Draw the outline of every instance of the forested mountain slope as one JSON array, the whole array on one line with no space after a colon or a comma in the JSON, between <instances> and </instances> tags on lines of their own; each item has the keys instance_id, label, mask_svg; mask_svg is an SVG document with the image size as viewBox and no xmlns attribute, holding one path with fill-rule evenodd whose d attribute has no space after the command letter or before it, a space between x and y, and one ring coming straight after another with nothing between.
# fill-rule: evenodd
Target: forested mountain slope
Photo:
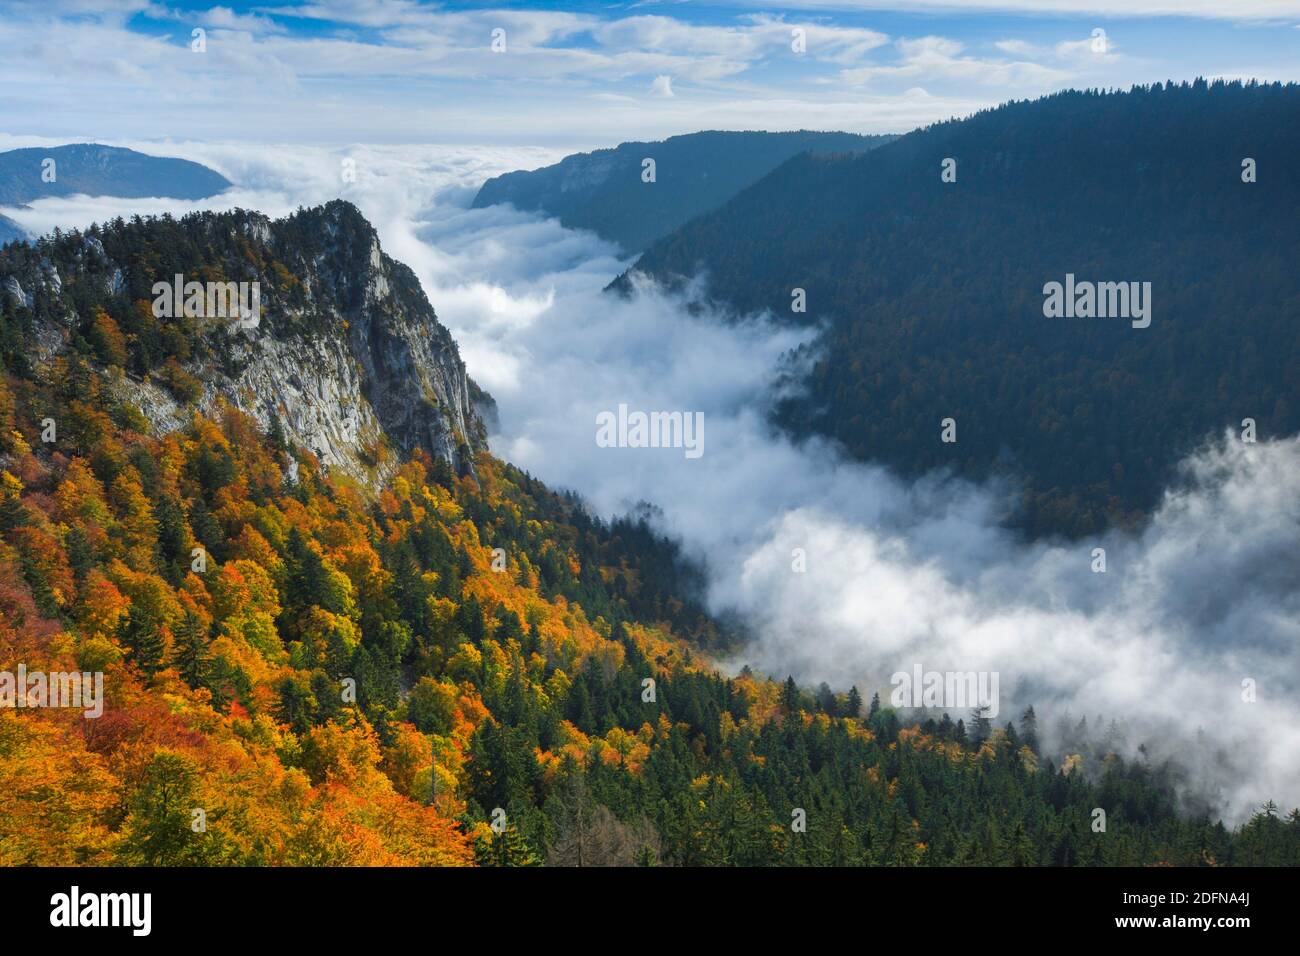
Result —
<instances>
[{"instance_id":1,"label":"forested mountain slope","mask_svg":"<svg viewBox=\"0 0 1300 956\"><path fill-rule=\"evenodd\" d=\"M895 711L822 686L814 693L749 672L726 678L708 656L729 638L692 598L693 574L672 547L635 521L606 524L481 449L467 468L419 446L400 453L380 484L362 484L322 460L273 421L260 422L227 399L182 392L180 426L150 422L124 379L161 377L174 392L175 368L220 381L225 340L173 319L123 328L112 315L133 307L98 271L67 267L96 236L75 234L0 253L0 271L39 256L46 279L30 298L0 290L0 673L102 672L106 697L101 717L66 708L0 707L0 864L777 864L1228 864L1300 862L1300 812L1284 818L1271 806L1239 830L1177 814L1173 769L1128 761L1080 729L1065 733L1067 761L1044 751L1033 712L1003 727L946 718L909 727ZM369 227L334 205L273 225L270 245L239 247L262 276L282 270L267 327L337 316L295 306L295 289L342 304L363 300L374 276ZM210 256L203 268L226 272L227 225L260 219L208 214L183 224L148 220L96 232L114 261L157 263L187 231L212 240L176 254ZM412 302L396 295L370 317L382 325ZM1093 808L1107 809L1107 833L1091 831ZM67 336L47 343L51 321ZM390 282L409 274L387 264Z\"/></svg>"},{"instance_id":2,"label":"forested mountain slope","mask_svg":"<svg viewBox=\"0 0 1300 956\"><path fill-rule=\"evenodd\" d=\"M664 236L696 216L718 206L792 156L802 152L822 153L861 152L893 140L894 136L867 136L835 132L734 132L708 131L667 138L660 142L629 142L614 148L568 156L558 164L537 170L512 172L487 180L473 201L476 208L507 202L522 210L539 211L558 217L565 227L587 229L620 244L627 252L638 252L655 239ZM645 159L654 159L654 182L643 180Z\"/></svg>"},{"instance_id":3,"label":"forested mountain slope","mask_svg":"<svg viewBox=\"0 0 1300 956\"><path fill-rule=\"evenodd\" d=\"M931 126L863 155L795 157L726 204L650 246L634 268L671 284L705 272L713 303L738 312L770 310L779 320L827 325L802 396L785 404L778 418L797 434L822 433L838 438L854 456L883 461L909 474L946 466L975 477L1000 469L1023 481L1021 523L1035 533L1091 534L1111 522L1132 523L1152 507L1171 478L1171 465L1210 434L1254 418L1260 437L1294 433L1300 426L1300 269L1300 167L1300 86L1197 82L1113 92L1066 92ZM1065 281L1068 273L1083 282L1150 282L1150 326L1136 329L1128 318L1045 318L1044 284ZM957 443L941 443L941 420L956 419ZM794 289L806 290L806 313L792 312ZM955 160L955 182L942 179L945 159ZM1253 160L1256 182L1243 182L1244 160Z\"/></svg>"}]
</instances>

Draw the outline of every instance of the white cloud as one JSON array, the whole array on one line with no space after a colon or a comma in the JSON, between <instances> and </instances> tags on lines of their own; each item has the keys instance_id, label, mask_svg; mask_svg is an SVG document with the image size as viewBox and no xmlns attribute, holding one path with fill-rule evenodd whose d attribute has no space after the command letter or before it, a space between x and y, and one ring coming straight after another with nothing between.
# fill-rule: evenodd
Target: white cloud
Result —
<instances>
[{"instance_id":1,"label":"white cloud","mask_svg":"<svg viewBox=\"0 0 1300 956\"><path fill-rule=\"evenodd\" d=\"M1053 51L1056 56L1063 59L1090 60L1095 62L1103 60L1113 60L1117 55L1115 42L1113 38L1099 28L1096 35L1081 39L1061 41L1054 46Z\"/></svg>"},{"instance_id":2,"label":"white cloud","mask_svg":"<svg viewBox=\"0 0 1300 956\"><path fill-rule=\"evenodd\" d=\"M1025 41L1017 39L1008 39L999 41L994 44L996 48L1010 55L1031 58L1040 57L1049 53L1050 51Z\"/></svg>"},{"instance_id":3,"label":"white cloud","mask_svg":"<svg viewBox=\"0 0 1300 956\"><path fill-rule=\"evenodd\" d=\"M839 74L844 83L861 84L883 79L905 79L924 78L929 81L946 80L1002 87L1044 86L1065 81L1070 75L1065 71L1028 60L1010 60L964 55L964 44L938 35L916 38L901 38L894 43L899 55L897 63L845 69Z\"/></svg>"},{"instance_id":4,"label":"white cloud","mask_svg":"<svg viewBox=\"0 0 1300 956\"><path fill-rule=\"evenodd\" d=\"M659 75L653 80L651 86L651 93L655 95L666 97L673 97L674 93L672 87L672 77L668 75Z\"/></svg>"},{"instance_id":5,"label":"white cloud","mask_svg":"<svg viewBox=\"0 0 1300 956\"><path fill-rule=\"evenodd\" d=\"M240 13L229 7L215 6L205 10L180 10L163 8L151 3L146 11L152 18L176 20L190 26L200 26L208 29L255 33L286 33L288 28L269 17L255 13L251 14Z\"/></svg>"},{"instance_id":6,"label":"white cloud","mask_svg":"<svg viewBox=\"0 0 1300 956\"><path fill-rule=\"evenodd\" d=\"M794 62L789 24L770 15L742 16L725 26L700 25L664 16L601 17L556 11L515 10L456 10L376 0L359 4L326 2L237 13L229 5L188 12L144 2L79 16L76 4L22 5L0 22L0 81L7 93L0 105L0 124L11 130L79 138L168 135L202 139L257 138L268 128L282 137L316 141L341 135L375 141L454 135L478 141L507 137L564 141L617 129L629 119L591 106L637 96L661 75L692 83L691 103L677 104L659 120L641 115L657 135L689 130L696 110L716 115L737 102L751 126L763 103L801 99L804 116L853 107L848 100L828 103L824 90L799 97L780 73ZM852 64L888 38L875 31L810 22L804 25L809 40L805 64ZM171 31L165 35L133 29L127 22L139 11ZM190 28L198 24L208 29L206 53L190 52ZM317 19L325 25L310 33L286 32L285 24ZM492 51L493 29L505 30L506 52ZM844 125L862 129L864 113ZM791 126L808 125L801 115ZM673 98L660 96L666 110Z\"/></svg>"},{"instance_id":7,"label":"white cloud","mask_svg":"<svg viewBox=\"0 0 1300 956\"><path fill-rule=\"evenodd\" d=\"M1101 15L1111 17L1139 17L1170 16L1230 20L1259 20L1300 16L1300 0L1160 0L915 0L905 3L901 0L736 0L741 5L747 7L775 6L784 9L806 9L824 11L901 10L915 12L982 13L1014 13L1034 15Z\"/></svg>"},{"instance_id":8,"label":"white cloud","mask_svg":"<svg viewBox=\"0 0 1300 956\"><path fill-rule=\"evenodd\" d=\"M1060 41L1050 46L1037 45L1018 39L1008 39L995 42L994 46L1001 51L1028 60L1052 60L1064 68L1075 70L1100 66L1111 68L1120 58L1114 37L1102 28L1095 28L1088 37Z\"/></svg>"},{"instance_id":9,"label":"white cloud","mask_svg":"<svg viewBox=\"0 0 1300 956\"><path fill-rule=\"evenodd\" d=\"M0 22L0 128L72 139L170 136L185 139L259 141L269 128L284 140L444 141L564 144L664 136L704 128L841 128L857 132L894 132L994 105L1009 97L1035 96L1075 84L1116 86L1180 76L1238 74L1295 79L1297 64L1264 59L1249 71L1250 45L1224 60L1231 45L1200 47L1193 64L1173 62L1177 51L1149 51L1145 60L1086 54L1087 41L1067 41L1055 49L1009 38L986 48L944 36L895 36L814 13L736 11L732 18L714 23L689 22L677 16L614 10L597 14L528 9L453 9L403 0L333 0L239 11L230 3L189 12L142 0L100 7L75 0L10 4ZM690 85L690 96L646 98L644 90L662 75ZM198 22L209 29L207 53L189 52L189 28ZM135 29L137 12L171 32L165 37ZM491 51L492 30L506 30L506 53ZM790 48L794 29L805 31L806 53ZM919 87L932 94L929 100L907 93Z\"/></svg>"},{"instance_id":10,"label":"white cloud","mask_svg":"<svg viewBox=\"0 0 1300 956\"><path fill-rule=\"evenodd\" d=\"M382 27L406 25L426 22L431 13L430 8L412 0L315 0L315 2L269 6L265 8L264 13L302 19L323 20L349 23L370 27Z\"/></svg>"}]
</instances>

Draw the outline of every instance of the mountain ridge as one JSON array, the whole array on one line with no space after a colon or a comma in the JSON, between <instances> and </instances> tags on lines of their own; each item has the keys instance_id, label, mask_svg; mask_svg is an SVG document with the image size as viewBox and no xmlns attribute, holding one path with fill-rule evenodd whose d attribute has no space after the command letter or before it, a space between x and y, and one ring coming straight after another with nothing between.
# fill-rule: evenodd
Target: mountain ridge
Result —
<instances>
[{"instance_id":1,"label":"mountain ridge","mask_svg":"<svg viewBox=\"0 0 1300 956\"><path fill-rule=\"evenodd\" d=\"M799 355L811 368L804 393L783 403L776 419L795 435L828 434L859 459L879 460L911 475L945 467L976 480L1001 472L1022 483L1015 522L1032 534L1080 536L1140 522L1164 493L1176 462L1210 435L1255 419L1261 435L1300 430L1300 376L1289 321L1297 316L1300 282L1287 264L1300 254L1300 232L1289 214L1300 195L1292 158L1299 150L1300 85L1196 82L1113 91L1069 91L931 125L857 157L797 155L724 204L652 245L610 288L627 294L635 271L675 289L700 272L708 274L702 304L732 315L766 311L783 323L825 325L825 337ZM1155 318L1149 329L1129 329L1129 322L1044 318L1044 285L1070 274L1085 280L1154 280ZM941 443L941 422L952 416L960 426L956 443ZM1244 157L1257 162L1258 182L1242 182ZM794 289L805 290L807 312L791 311ZM956 182L941 179L946 159L955 160Z\"/></svg>"},{"instance_id":2,"label":"mountain ridge","mask_svg":"<svg viewBox=\"0 0 1300 956\"><path fill-rule=\"evenodd\" d=\"M698 215L712 209L789 158L803 152L851 152L868 150L894 139L893 135L869 135L801 130L784 132L706 130L655 141L630 141L615 147L569 155L558 163L536 170L511 172L487 180L475 196L473 208L508 202L525 211L539 211L558 217L566 228L588 229L634 253ZM643 182L643 164L645 158L655 159L655 183Z\"/></svg>"},{"instance_id":3,"label":"mountain ridge","mask_svg":"<svg viewBox=\"0 0 1300 956\"><path fill-rule=\"evenodd\" d=\"M29 147L0 152L0 205L20 205L40 199L78 194L119 196L128 198L159 197L186 199L208 198L234 185L225 177L200 163L172 157L160 157L130 149L93 143L79 143L48 147ZM53 160L54 165L47 171L46 160Z\"/></svg>"}]
</instances>

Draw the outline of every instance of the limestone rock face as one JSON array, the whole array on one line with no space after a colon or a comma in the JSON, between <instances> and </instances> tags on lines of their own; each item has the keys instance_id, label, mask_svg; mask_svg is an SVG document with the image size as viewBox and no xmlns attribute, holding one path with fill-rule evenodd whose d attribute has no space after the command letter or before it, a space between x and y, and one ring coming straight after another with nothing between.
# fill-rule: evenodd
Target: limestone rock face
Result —
<instances>
[{"instance_id":1,"label":"limestone rock face","mask_svg":"<svg viewBox=\"0 0 1300 956\"><path fill-rule=\"evenodd\" d=\"M260 315L252 318L202 316L194 328L195 349L182 368L203 386L195 406L210 413L222 402L238 407L268 429L276 421L288 440L315 454L324 463L372 485L383 480L396 462L419 447L463 471L472 469L472 455L487 444L480 409L490 413L491 399L470 381L452 336L441 323L411 270L384 255L374 229L351 203L336 201L276 221L250 211L196 214L175 222L200 258L141 275L140 261L177 261L166 249L140 248L140 236L112 234L136 226L108 223L97 236L83 236L72 257L39 258L0 264L0 293L31 309L39 299L36 339L42 344L32 361L46 365L69 347L76 329L85 328L87 303L64 290L94 289L105 300L140 302L156 282L174 283L176 268L186 281L218 278L259 284ZM168 432L187 423L190 412L164 388L158 375L136 369L107 376L122 396L138 406L155 429ZM115 261L112 251L128 243L134 251L129 261ZM398 455L378 454L385 444Z\"/></svg>"}]
</instances>

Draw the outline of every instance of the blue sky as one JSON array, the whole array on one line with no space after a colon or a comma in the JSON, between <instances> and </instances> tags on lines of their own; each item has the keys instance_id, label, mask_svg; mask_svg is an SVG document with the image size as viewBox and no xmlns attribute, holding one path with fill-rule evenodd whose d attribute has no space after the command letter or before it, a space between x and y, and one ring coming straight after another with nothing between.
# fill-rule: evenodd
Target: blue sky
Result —
<instances>
[{"instance_id":1,"label":"blue sky","mask_svg":"<svg viewBox=\"0 0 1300 956\"><path fill-rule=\"evenodd\" d=\"M921 4L884 0L763 0L599 2L417 2L413 0L282 0L263 3L148 0L7 0L0 26L0 131L11 137L365 143L437 142L591 146L710 128L835 128L866 132L900 131L997 103L1079 86L1114 87L1201 75L1300 80L1300 0L935 0ZM191 49L195 29L204 30L202 51Z\"/></svg>"}]
</instances>

